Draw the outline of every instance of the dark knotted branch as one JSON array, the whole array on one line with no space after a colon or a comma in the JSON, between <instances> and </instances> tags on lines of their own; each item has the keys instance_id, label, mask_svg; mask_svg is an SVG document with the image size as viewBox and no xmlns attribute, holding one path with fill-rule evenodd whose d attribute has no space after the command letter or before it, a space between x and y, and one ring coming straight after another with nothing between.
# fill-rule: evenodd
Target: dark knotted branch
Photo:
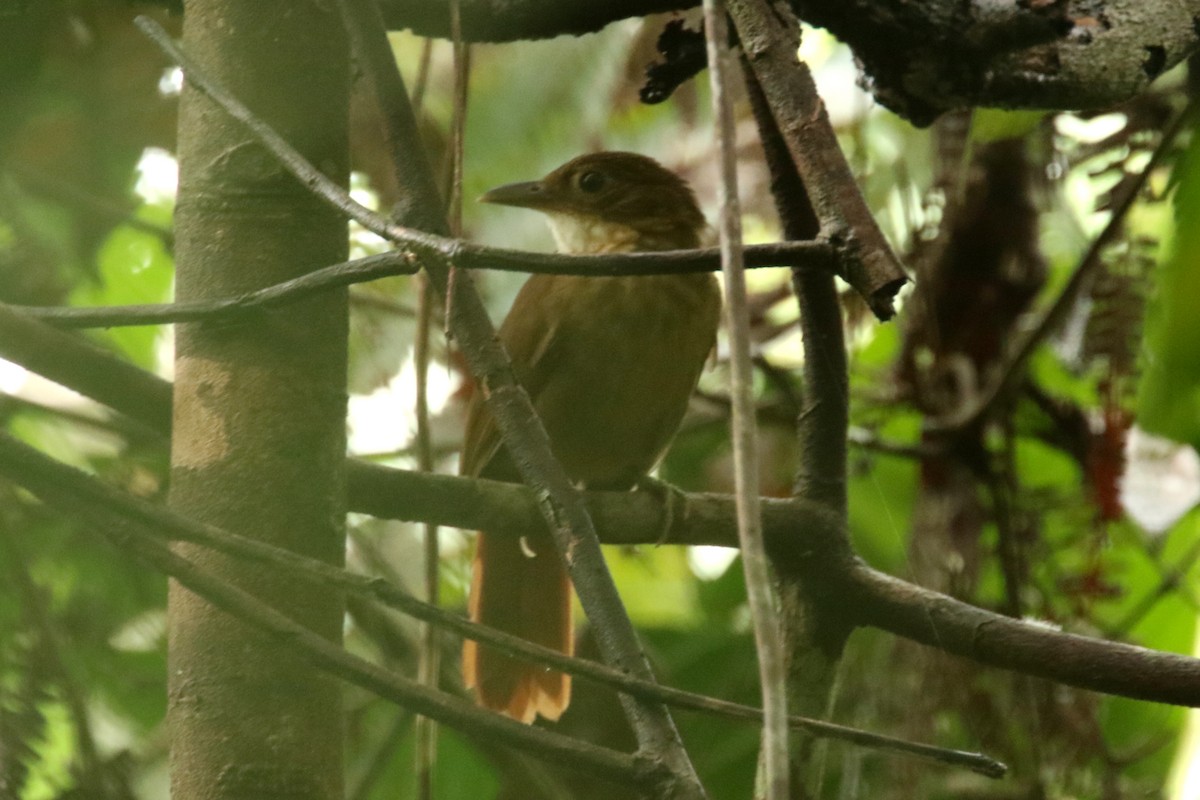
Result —
<instances>
[{"instance_id":1,"label":"dark knotted branch","mask_svg":"<svg viewBox=\"0 0 1200 800\"><path fill-rule=\"evenodd\" d=\"M912 640L982 663L1095 691L1149 701L1196 707L1200 702L1200 661L1189 657L1064 632L1049 625L1024 622L978 608L884 574L859 562L841 581L840 591L855 601L848 606L859 623L887 630Z\"/></svg>"},{"instance_id":2,"label":"dark knotted branch","mask_svg":"<svg viewBox=\"0 0 1200 800\"><path fill-rule=\"evenodd\" d=\"M762 0L731 0L729 6L746 59L769 105L781 135L804 184L821 227L821 236L836 247L842 260L839 274L859 289L876 315L885 320L894 315L893 298L908 279L868 208L854 180L807 67L798 61L799 27L794 18Z\"/></svg>"},{"instance_id":3,"label":"dark knotted branch","mask_svg":"<svg viewBox=\"0 0 1200 800\"><path fill-rule=\"evenodd\" d=\"M840 576L835 589L858 621L943 650L1081 688L1106 691L1152 701L1200 707L1200 660L1065 633L1004 617L857 565L838 531L842 522L815 504L767 499L764 505L764 531L769 549L800 547ZM528 529L545 522L530 488L488 481L404 472L351 460L347 467L351 510L407 521L426 521L470 529L486 522L501 529ZM0 305L0 355L147 424L164 435L169 435L171 384L129 364L72 335L20 317ZM587 494L604 542L622 544L659 542L667 514L657 498L638 492ZM689 495L684 514L674 513L669 542L734 546L733 500L723 495ZM1058 652L1081 644L1089 652L1102 652L1092 670L1084 659L1059 660ZM1015 643L1027 657L1017 666L995 651ZM990 639L989 630L1003 630L1003 643ZM936 627L926 615L931 606L938 610Z\"/></svg>"},{"instance_id":4,"label":"dark knotted branch","mask_svg":"<svg viewBox=\"0 0 1200 800\"><path fill-rule=\"evenodd\" d=\"M78 470L59 463L6 436L0 435L0 474L5 474L57 509L87 520L120 520L121 525L137 525L144 535L162 541L188 541L232 556L260 562L326 589L336 589L374 600L416 618L490 644L504 652L533 659L639 697L732 719L762 721L761 710L643 681L606 666L582 659L567 657L558 652L478 624L436 606L419 601L386 580L352 572L188 518L108 486ZM789 724L817 735L966 768L995 778L1003 774L1004 766L984 756L919 744L819 721L792 716Z\"/></svg>"},{"instance_id":5,"label":"dark knotted branch","mask_svg":"<svg viewBox=\"0 0 1200 800\"><path fill-rule=\"evenodd\" d=\"M527 395L514 376L512 366L499 341L468 271L456 269L456 258L429 259L424 266L432 284L444 298L450 331L455 337L502 436L506 448L524 483L536 489L541 511L596 635L596 641L606 662L632 676L653 683L655 678L605 561L587 508L551 449L549 439ZM419 154L423 151L415 116L402 82L379 9L373 0L338 0L345 25L388 133L394 169L417 176L410 182L411 201L424 206L434 201L432 174ZM622 705L641 751L661 762L669 776L661 787L663 795L682 798L702 798L706 795L666 705L621 696ZM294 155L282 140L276 150L278 157ZM299 176L312 167L298 162L289 167ZM339 188L330 184L323 189L336 194Z\"/></svg>"},{"instance_id":6,"label":"dark knotted branch","mask_svg":"<svg viewBox=\"0 0 1200 800\"><path fill-rule=\"evenodd\" d=\"M289 305L324 291L393 276L415 274L421 266L415 253L405 250L397 250L328 266L287 281L234 297L218 300L89 308L17 306L23 314L69 329L147 325L222 320ZM718 251L714 248L646 253L591 255L570 255L535 253L487 247L447 238L442 252L461 268L548 274L611 275L654 275L713 271L720 268ZM745 251L748 268L788 267L825 271L833 268L836 258L830 245L814 240L748 246Z\"/></svg>"},{"instance_id":7,"label":"dark knotted branch","mask_svg":"<svg viewBox=\"0 0 1200 800\"><path fill-rule=\"evenodd\" d=\"M827 29L852 48L869 77L876 100L921 126L947 111L974 106L1017 108L1105 108L1129 98L1187 57L1200 41L1200 5L1194 0L1115 0L1100 5L1090 0L1057 0L1053 2L966 2L951 0L790 0L791 9L808 23ZM495 42L591 33L617 20L698 6L695 0L461 0L464 37L470 41ZM449 0L380 0L389 26L428 36L449 38Z\"/></svg>"},{"instance_id":8,"label":"dark knotted branch","mask_svg":"<svg viewBox=\"0 0 1200 800\"><path fill-rule=\"evenodd\" d=\"M1195 47L1200 34L1195 23L1200 6L1190 0L1114 0L1099 5L1088 0L1057 0L1053 2L960 2L953 0L791 0L791 5L806 22L826 28L851 47L868 74L876 100L919 125L927 125L943 112L977 105L1012 108L1107 108L1141 91L1166 70L1183 60Z\"/></svg>"},{"instance_id":9,"label":"dark knotted branch","mask_svg":"<svg viewBox=\"0 0 1200 800\"><path fill-rule=\"evenodd\" d=\"M463 38L469 42L503 42L547 38L566 34L578 36L598 31L615 21L651 14L682 10L699 5L697 0L574 0L458 0L461 12ZM389 29L408 29L419 35L447 39L451 37L450 0L380 0L379 6Z\"/></svg>"}]
</instances>

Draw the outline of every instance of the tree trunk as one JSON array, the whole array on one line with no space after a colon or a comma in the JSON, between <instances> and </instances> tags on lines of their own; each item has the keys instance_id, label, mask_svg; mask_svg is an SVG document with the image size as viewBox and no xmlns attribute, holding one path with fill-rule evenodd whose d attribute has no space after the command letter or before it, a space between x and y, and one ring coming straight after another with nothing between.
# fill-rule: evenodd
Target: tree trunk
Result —
<instances>
[{"instance_id":1,"label":"tree trunk","mask_svg":"<svg viewBox=\"0 0 1200 800\"><path fill-rule=\"evenodd\" d=\"M340 290L279 310L228 323L179 326L176 346L171 506L193 518L336 564L343 560L343 483L347 304ZM173 798L340 798L342 793L342 697L337 681L297 661L291 654L173 583L170 590L169 691ZM220 298L287 279L346 257L347 237L345 219L316 200L235 123L207 99L185 88L180 109L180 189L176 220L179 300ZM212 75L332 177L345 182L348 171L347 116L349 65L341 24L331 4L297 0L188 0L183 45ZM340 596L192 546L180 546L177 551L223 579L243 587L331 641L340 641L343 611Z\"/></svg>"}]
</instances>

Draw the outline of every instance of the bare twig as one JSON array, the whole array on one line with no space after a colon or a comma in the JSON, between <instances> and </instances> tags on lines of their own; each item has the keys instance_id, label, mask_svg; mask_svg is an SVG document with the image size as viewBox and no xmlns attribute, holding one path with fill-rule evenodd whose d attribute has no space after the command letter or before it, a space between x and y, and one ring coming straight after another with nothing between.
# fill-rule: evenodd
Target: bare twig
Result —
<instances>
[{"instance_id":1,"label":"bare twig","mask_svg":"<svg viewBox=\"0 0 1200 800\"><path fill-rule=\"evenodd\" d=\"M159 432L169 432L171 427L171 384L116 357L82 338L52 328L17 311L14 307L0 304L0 357L18 364L38 374L62 384Z\"/></svg>"},{"instance_id":2,"label":"bare twig","mask_svg":"<svg viewBox=\"0 0 1200 800\"><path fill-rule=\"evenodd\" d=\"M400 251L392 251L328 266L283 282L227 299L93 308L63 307L18 307L25 315L69 329L167 324L234 318L291 304L332 289L389 276L415 273L419 267L410 254Z\"/></svg>"},{"instance_id":3,"label":"bare twig","mask_svg":"<svg viewBox=\"0 0 1200 800\"><path fill-rule=\"evenodd\" d=\"M861 563L856 565L839 591L856 599L851 610L857 622L886 630L946 652L1010 670L1108 694L1191 707L1200 707L1200 661L1177 654L1155 651L1131 645L1065 633L1049 626L1027 623L980 609L878 572Z\"/></svg>"},{"instance_id":4,"label":"bare twig","mask_svg":"<svg viewBox=\"0 0 1200 800\"><path fill-rule=\"evenodd\" d=\"M642 681L595 662L570 657L512 635L474 623L458 615L415 599L385 579L355 574L332 565L180 516L169 510L111 488L77 470L58 463L5 436L0 436L0 473L7 474L47 502L86 519L121 519L121 525L133 524L144 530L143 535L167 541L185 541L209 547L225 554L261 562L328 589L335 589L368 597L417 618L485 642L506 653L532 659L638 696L734 719L761 721L761 710ZM863 746L930 759L947 765L960 766L995 778L1004 773L1004 766L984 756L939 748L800 717L787 719L793 727Z\"/></svg>"},{"instance_id":5,"label":"bare twig","mask_svg":"<svg viewBox=\"0 0 1200 800\"><path fill-rule=\"evenodd\" d=\"M116 522L99 521L116 541L209 602L295 650L303 660L346 681L421 714L428 715L470 737L523 749L539 758L547 758L604 779L642 788L655 784L656 765L637 755L626 755L482 711L465 700L433 690L385 670L334 645L243 590L221 581L141 532L134 532Z\"/></svg>"},{"instance_id":6,"label":"bare twig","mask_svg":"<svg viewBox=\"0 0 1200 800\"><path fill-rule=\"evenodd\" d=\"M848 382L841 310L832 275L793 271L792 284L797 298L799 326L805 352L803 405L795 421L799 457L793 496L822 506L832 515L845 520L847 513L847 472ZM836 550L809 558L796 540L790 548L773 551L773 563L779 573L786 645L789 653L788 673L791 704L796 712L813 716L828 713L842 649L852 629L835 594L826 591L828 578L843 565L820 557L837 557ZM809 238L822 224L809 197L809 186L797 167L796 147L786 133L802 122L791 117L799 107L820 107L820 100L814 95L795 99L795 105L774 108L753 69L747 66L747 87L771 176L771 189L786 239ZM793 781L802 781L815 794L822 773L812 737L796 736L792 746ZM826 160L844 162L839 152L821 156ZM815 93L810 79L795 88ZM839 526L829 534L838 538L845 529Z\"/></svg>"},{"instance_id":7,"label":"bare twig","mask_svg":"<svg viewBox=\"0 0 1200 800\"><path fill-rule=\"evenodd\" d=\"M779 6L769 7L767 0L730 0L729 6L745 56L767 100L786 145L805 184L820 224L823 237L838 247L842 258L842 276L864 297L878 318L887 319L893 315L893 298L908 279L861 195L840 147L807 67L797 60L799 29L797 22Z\"/></svg>"},{"instance_id":8,"label":"bare twig","mask_svg":"<svg viewBox=\"0 0 1200 800\"><path fill-rule=\"evenodd\" d=\"M422 112L430 77L434 40L426 37L422 42L417 71L413 83L411 103L415 117L419 118Z\"/></svg>"},{"instance_id":9,"label":"bare twig","mask_svg":"<svg viewBox=\"0 0 1200 800\"><path fill-rule=\"evenodd\" d=\"M465 150L465 133L470 67L470 47L464 44L462 36L460 0L450 0L450 20L454 70L453 93L453 106L451 124L447 214L452 235L461 236L462 226L462 184ZM456 293L455 288L458 265L451 261L447 278L446 297L447 306L445 317L448 326L453 310L451 306ZM447 327L447 336L453 335Z\"/></svg>"},{"instance_id":10,"label":"bare twig","mask_svg":"<svg viewBox=\"0 0 1200 800\"><path fill-rule=\"evenodd\" d=\"M416 274L422 262L416 251L397 250L336 264L310 272L300 277L239 296L220 300L89 308L16 306L28 316L70 329L164 324L222 319L290 304L327 290L398 275ZM437 237L439 255L464 268L551 274L647 275L713 271L721 267L717 248L649 253L597 255L566 255L517 251L479 246L454 239ZM808 241L746 247L748 268L791 266L826 268L834 262L831 248L823 243Z\"/></svg>"},{"instance_id":11,"label":"bare twig","mask_svg":"<svg viewBox=\"0 0 1200 800\"><path fill-rule=\"evenodd\" d=\"M780 627L762 535L754 381L744 265L742 258L742 234L738 193L735 131L727 78L731 67L727 49L728 34L724 6L721 0L705 0L703 4L712 102L720 161L720 207L719 230L730 346L732 417L731 422L735 475L738 537L754 632L764 713L764 724L762 740L764 796L769 800L785 800L789 795L788 740L786 674Z\"/></svg>"},{"instance_id":12,"label":"bare twig","mask_svg":"<svg viewBox=\"0 0 1200 800\"><path fill-rule=\"evenodd\" d=\"M391 298L362 291L350 290L349 301L352 308L358 308L364 310L376 310L406 318L414 318L418 315L414 309Z\"/></svg>"},{"instance_id":13,"label":"bare twig","mask_svg":"<svg viewBox=\"0 0 1200 800\"><path fill-rule=\"evenodd\" d=\"M454 103L451 123L450 174L447 204L450 234L456 238L462 238L462 186L469 63L469 51L463 46L461 36L461 17L458 0L451 0L454 74ZM427 273L423 273L417 284L420 312L414 350L414 358L417 375L416 400L418 461L422 472L433 472L433 465L427 396L427 385L433 299ZM437 752L437 730L432 721L424 717L417 717L415 731L415 761L418 796L423 800L431 800L434 792L433 781ZM428 523L423 526L423 576L427 602L433 606L438 604L440 572L440 551L437 527ZM426 622L422 627L418 662L419 678L426 684L437 682L440 658L437 629ZM422 56L422 72L427 78L431 40L426 39ZM456 267L452 262L450 266L446 298L453 298ZM449 325L452 310L447 307L443 315L444 325ZM399 168L399 158L392 158L394 167ZM418 103L413 102L413 115L417 114ZM425 96L423 85L419 97Z\"/></svg>"},{"instance_id":14,"label":"bare twig","mask_svg":"<svg viewBox=\"0 0 1200 800\"><path fill-rule=\"evenodd\" d=\"M524 390L518 384L468 272L450 282L450 259L430 259L425 265L432 282L445 299L450 327L523 480L537 491L540 508L587 615L601 635L597 637L605 661L633 676L653 683L653 674L603 557L592 521L580 496L551 451L549 439ZM405 162L405 153L420 153L421 146L411 108L392 55L378 6L370 0L339 0L343 16L388 129L397 168ZM667 708L660 704L621 698L640 750L657 757L669 775L661 789L664 793L682 798L702 798L706 795ZM432 179L422 158L408 162L411 172L424 173L413 181L409 200L427 206L435 196ZM271 141L282 163L296 162L290 167L298 176L316 171L293 156L290 148L276 136ZM324 182L320 190L341 203L336 187Z\"/></svg>"},{"instance_id":15,"label":"bare twig","mask_svg":"<svg viewBox=\"0 0 1200 800\"><path fill-rule=\"evenodd\" d=\"M829 589L845 603L854 620L936 648L992 665L1087 689L1157 702L1200 707L1200 660L1062 632L997 615L875 571L856 561L840 532L845 522L814 502L765 499L763 521L768 551L797 549L823 561L837 577ZM350 509L382 517L426 521L470 529L489 524L527 531L544 522L536 499L527 487L440 475L423 475L352 461L347 464ZM0 305L0 355L138 420L165 434L170 430L171 383L130 365L83 340L28 319ZM663 505L646 493L598 493L586 495L605 542L620 544L656 542L666 524ZM731 498L717 495L690 495L686 520L675 519L669 542L734 546L735 514Z\"/></svg>"},{"instance_id":16,"label":"bare twig","mask_svg":"<svg viewBox=\"0 0 1200 800\"><path fill-rule=\"evenodd\" d=\"M421 273L417 278L415 290L418 294L418 316L413 355L416 377L416 444L418 467L422 473L434 472L434 457L431 437L428 398L428 373L430 365L430 342L433 300L432 291L425 274ZM417 775L418 789L426 800L432 797L432 781L437 752L437 728L429 718L418 716L415 724ZM432 606L439 604L440 556L438 526L426 522L422 527L423 539L423 579L426 602ZM437 688L440 665L440 650L437 632L433 625L426 623L421 628L418 658L418 681L432 688Z\"/></svg>"}]
</instances>

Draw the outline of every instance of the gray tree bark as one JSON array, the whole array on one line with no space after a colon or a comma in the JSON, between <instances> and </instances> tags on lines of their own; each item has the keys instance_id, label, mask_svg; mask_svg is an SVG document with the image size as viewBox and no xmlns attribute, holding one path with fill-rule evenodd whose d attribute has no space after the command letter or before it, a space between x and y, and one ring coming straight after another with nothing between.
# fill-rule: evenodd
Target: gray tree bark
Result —
<instances>
[{"instance_id":1,"label":"gray tree bark","mask_svg":"<svg viewBox=\"0 0 1200 800\"><path fill-rule=\"evenodd\" d=\"M343 479L347 313L345 292L332 292L242 324L180 326L177 332L170 505L184 515L336 564L343 560ZM170 587L169 690L173 798L341 798L342 790L341 690L335 679L308 666L177 585ZM346 221L314 197L215 105L185 88L181 102L179 148L181 179L176 219L178 300L195 300L232 295L293 277L347 256ZM188 0L183 43L224 84L331 176L344 182L348 174L347 113L350 68L340 21L330 5L308 0ZM253 566L188 545L176 550L220 578L247 589L330 641L340 642L343 612L339 595L304 587Z\"/></svg>"}]
</instances>

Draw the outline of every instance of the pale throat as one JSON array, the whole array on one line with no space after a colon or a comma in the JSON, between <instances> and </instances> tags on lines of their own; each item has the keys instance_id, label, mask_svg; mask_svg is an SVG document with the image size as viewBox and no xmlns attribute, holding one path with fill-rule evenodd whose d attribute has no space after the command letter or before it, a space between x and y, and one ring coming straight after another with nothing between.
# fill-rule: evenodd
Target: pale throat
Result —
<instances>
[{"instance_id":1,"label":"pale throat","mask_svg":"<svg viewBox=\"0 0 1200 800\"><path fill-rule=\"evenodd\" d=\"M549 212L547 216L559 252L571 254L585 254L627 252L637 249L640 237L638 232L630 226L624 224L606 221L595 217Z\"/></svg>"}]
</instances>

